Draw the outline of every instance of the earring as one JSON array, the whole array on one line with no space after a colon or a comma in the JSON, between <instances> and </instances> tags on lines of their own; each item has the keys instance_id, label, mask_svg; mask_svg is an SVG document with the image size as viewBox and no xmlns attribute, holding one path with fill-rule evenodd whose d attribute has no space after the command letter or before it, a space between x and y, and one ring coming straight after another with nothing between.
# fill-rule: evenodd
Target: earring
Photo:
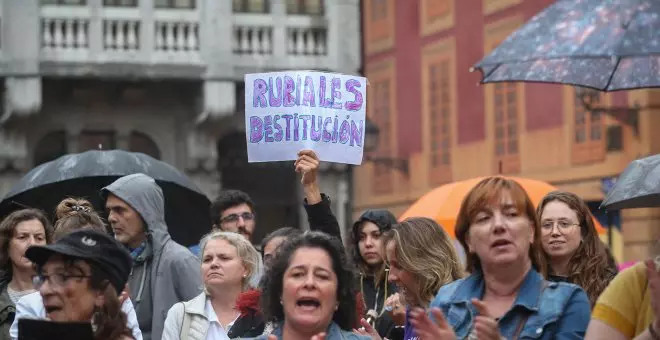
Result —
<instances>
[{"instance_id":1,"label":"earring","mask_svg":"<svg viewBox=\"0 0 660 340\"><path fill-rule=\"evenodd\" d=\"M280 304L283 305L283 301L284 300L280 299Z\"/></svg>"}]
</instances>

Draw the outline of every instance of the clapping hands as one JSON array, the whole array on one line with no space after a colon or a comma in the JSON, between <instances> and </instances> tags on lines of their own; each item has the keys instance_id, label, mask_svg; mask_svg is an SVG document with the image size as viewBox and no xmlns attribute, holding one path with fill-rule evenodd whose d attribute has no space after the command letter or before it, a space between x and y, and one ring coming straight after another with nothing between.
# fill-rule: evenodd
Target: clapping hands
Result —
<instances>
[{"instance_id":1,"label":"clapping hands","mask_svg":"<svg viewBox=\"0 0 660 340\"><path fill-rule=\"evenodd\" d=\"M442 312L439 308L431 308L431 315L436 319L435 323L422 308L415 308L410 313L410 321L414 328L420 340L452 340L457 339L452 327L447 322Z\"/></svg>"}]
</instances>

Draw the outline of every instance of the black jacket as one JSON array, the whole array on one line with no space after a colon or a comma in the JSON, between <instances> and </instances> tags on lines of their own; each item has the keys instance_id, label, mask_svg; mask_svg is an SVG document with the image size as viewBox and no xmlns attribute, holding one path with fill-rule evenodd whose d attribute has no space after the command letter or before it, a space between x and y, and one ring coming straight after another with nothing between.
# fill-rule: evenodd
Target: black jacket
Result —
<instances>
[{"instance_id":1,"label":"black jacket","mask_svg":"<svg viewBox=\"0 0 660 340\"><path fill-rule=\"evenodd\" d=\"M230 339L243 338L248 338L257 337L263 334L265 325L265 322L263 316L260 312L256 311L251 311L241 315L235 322L227 334Z\"/></svg>"},{"instance_id":2,"label":"black jacket","mask_svg":"<svg viewBox=\"0 0 660 340\"><path fill-rule=\"evenodd\" d=\"M374 277L361 273L358 284L358 289L360 289L365 303L365 313L371 310L375 310L379 316L376 321L375 327L381 337L393 340L399 340L403 338L403 334L391 318L388 312L383 311L383 306L386 299L396 292L396 286L388 282L387 271L385 276L379 284L374 283ZM371 222L377 225L380 231L384 233L391 229L393 225L397 223L395 216L387 210L382 209L366 210L353 225L349 236L351 237L350 244L353 259L356 264L363 263L362 257L359 251L359 236L363 223L367 221Z\"/></svg>"},{"instance_id":3,"label":"black jacket","mask_svg":"<svg viewBox=\"0 0 660 340\"><path fill-rule=\"evenodd\" d=\"M402 339L403 334L398 334L395 323L391 318L388 312L383 310L383 306L386 298L397 292L397 288L395 285L388 282L386 276L377 286L374 282L374 276L361 275L358 285L361 291L365 306L364 307L365 313L369 310L375 310L380 316L376 319L375 328L381 337L390 339L391 340L398 340Z\"/></svg>"}]
</instances>

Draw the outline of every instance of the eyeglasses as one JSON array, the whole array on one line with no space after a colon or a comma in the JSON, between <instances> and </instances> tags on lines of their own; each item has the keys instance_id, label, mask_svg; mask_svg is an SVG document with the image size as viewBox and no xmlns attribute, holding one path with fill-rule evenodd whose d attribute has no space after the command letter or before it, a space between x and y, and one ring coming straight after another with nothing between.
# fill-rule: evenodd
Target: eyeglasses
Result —
<instances>
[{"instance_id":1,"label":"eyeglasses","mask_svg":"<svg viewBox=\"0 0 660 340\"><path fill-rule=\"evenodd\" d=\"M70 275L58 273L59 274L55 274L49 275L39 274L35 275L32 279L34 288L38 291L46 281L49 281L51 285L59 287L65 286L67 282L72 279L78 279L89 278L92 276L80 275Z\"/></svg>"},{"instance_id":2,"label":"eyeglasses","mask_svg":"<svg viewBox=\"0 0 660 340\"><path fill-rule=\"evenodd\" d=\"M255 214L249 212L245 212L241 214L232 214L228 215L220 220L221 223L233 223L238 222L241 217L244 221L250 221L254 220L255 216Z\"/></svg>"},{"instance_id":3,"label":"eyeglasses","mask_svg":"<svg viewBox=\"0 0 660 340\"><path fill-rule=\"evenodd\" d=\"M555 224L556 225L559 232L563 234L564 233L569 232L572 227L580 225L578 224L580 223L575 223L563 220L556 221L552 221L548 220L549 221L544 221L541 225L542 233L547 234L551 233L554 228Z\"/></svg>"}]
</instances>

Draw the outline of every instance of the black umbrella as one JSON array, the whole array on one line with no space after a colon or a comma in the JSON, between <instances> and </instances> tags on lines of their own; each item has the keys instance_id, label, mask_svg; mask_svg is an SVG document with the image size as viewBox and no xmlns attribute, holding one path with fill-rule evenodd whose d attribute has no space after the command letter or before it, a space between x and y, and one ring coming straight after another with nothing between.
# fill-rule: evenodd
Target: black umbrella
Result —
<instances>
[{"instance_id":1,"label":"black umbrella","mask_svg":"<svg viewBox=\"0 0 660 340\"><path fill-rule=\"evenodd\" d=\"M629 208L641 208L660 207L660 154L636 160L630 163L623 173L618 178L616 183L603 202L600 207L609 210L617 210Z\"/></svg>"},{"instance_id":2,"label":"black umbrella","mask_svg":"<svg viewBox=\"0 0 660 340\"><path fill-rule=\"evenodd\" d=\"M510 36L474 67L482 72L482 83L518 81L569 84L605 91L655 87L660 87L660 0L559 0L538 14Z\"/></svg>"},{"instance_id":3,"label":"black umbrella","mask_svg":"<svg viewBox=\"0 0 660 340\"><path fill-rule=\"evenodd\" d=\"M104 211L100 195L100 190L118 178L129 174L142 173L154 178L164 191L166 219L172 239L184 245L197 244L201 236L210 230L211 226L209 211L210 201L202 191L186 176L172 166L142 153L135 153L118 150L100 151L95 150L82 153L65 155L55 160L38 166L25 175L11 190L0 203L0 217L3 217L15 210L25 207L39 208L49 213L53 213L58 203L66 197L82 197L88 199L98 211Z\"/></svg>"}]
</instances>

